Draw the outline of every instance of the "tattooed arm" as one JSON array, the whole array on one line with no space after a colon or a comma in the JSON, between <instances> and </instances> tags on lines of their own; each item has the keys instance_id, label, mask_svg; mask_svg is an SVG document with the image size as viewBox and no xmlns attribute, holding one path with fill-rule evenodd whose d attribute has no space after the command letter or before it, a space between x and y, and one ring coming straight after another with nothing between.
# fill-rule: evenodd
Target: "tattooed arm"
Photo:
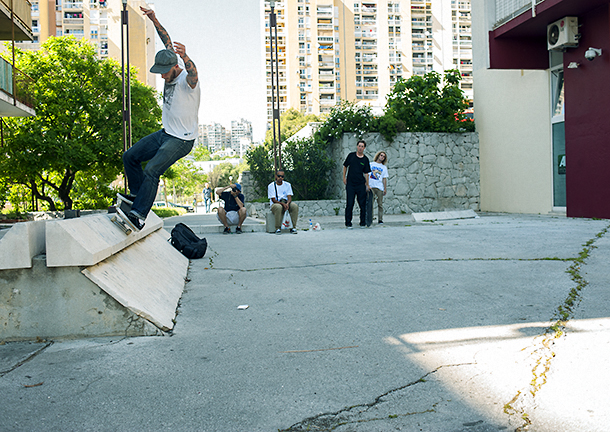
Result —
<instances>
[{"instance_id":1,"label":"tattooed arm","mask_svg":"<svg viewBox=\"0 0 610 432\"><path fill-rule=\"evenodd\" d=\"M187 73L186 81L192 89L197 85L198 79L198 73L195 65L193 61L189 57L186 53L186 49L184 45L175 41L174 46L175 52L183 59Z\"/></svg>"},{"instance_id":2,"label":"tattooed arm","mask_svg":"<svg viewBox=\"0 0 610 432\"><path fill-rule=\"evenodd\" d=\"M170 37L168 33L165 29L160 23L156 17L155 12L151 9L146 9L140 6L141 11L152 21L156 29L158 34L166 49L173 50L172 42Z\"/></svg>"},{"instance_id":3,"label":"tattooed arm","mask_svg":"<svg viewBox=\"0 0 610 432\"><path fill-rule=\"evenodd\" d=\"M168 33L158 20L153 10L140 7L143 13L150 18L154 25L160 38L167 49L174 51L183 59L187 73L187 77L186 80L191 88L195 88L198 81L198 73L194 63L186 53L185 45L177 42L173 44Z\"/></svg>"}]
</instances>

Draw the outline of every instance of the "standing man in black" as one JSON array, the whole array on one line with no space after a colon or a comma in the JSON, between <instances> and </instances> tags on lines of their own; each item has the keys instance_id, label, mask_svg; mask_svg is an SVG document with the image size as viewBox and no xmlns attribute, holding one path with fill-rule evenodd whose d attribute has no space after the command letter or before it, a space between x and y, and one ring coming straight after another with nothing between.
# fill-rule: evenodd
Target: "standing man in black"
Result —
<instances>
[{"instance_id":1,"label":"standing man in black","mask_svg":"<svg viewBox=\"0 0 610 432\"><path fill-rule=\"evenodd\" d=\"M347 199L345 213L345 224L348 229L352 227L352 217L355 198L357 197L360 210L360 227L366 227L366 199L367 193L370 189L368 182L368 175L371 171L369 160L364 154L366 144L364 140L360 140L357 144L357 151L349 153L343 165L343 182L346 186Z\"/></svg>"}]
</instances>

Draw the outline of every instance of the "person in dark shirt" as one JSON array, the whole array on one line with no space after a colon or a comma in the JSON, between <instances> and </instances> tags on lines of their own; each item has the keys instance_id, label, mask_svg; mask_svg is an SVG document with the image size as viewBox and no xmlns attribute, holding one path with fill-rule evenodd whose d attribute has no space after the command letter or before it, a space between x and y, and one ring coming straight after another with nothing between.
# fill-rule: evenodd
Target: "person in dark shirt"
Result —
<instances>
[{"instance_id":1,"label":"person in dark shirt","mask_svg":"<svg viewBox=\"0 0 610 432\"><path fill-rule=\"evenodd\" d=\"M243 233L241 227L247 216L247 212L244 205L245 201L244 195L241 192L241 185L237 183L235 184L231 184L220 193L220 199L224 201L224 208L219 206L217 215L218 219L225 227L223 234L230 234L231 232L229 225L237 225L235 232L239 234Z\"/></svg>"},{"instance_id":2,"label":"person in dark shirt","mask_svg":"<svg viewBox=\"0 0 610 432\"><path fill-rule=\"evenodd\" d=\"M353 208L356 197L360 210L360 227L366 227L365 217L366 215L366 199L367 193L370 189L368 182L368 175L371 171L369 160L364 154L366 144L364 140L360 140L357 144L357 151L349 153L343 165L343 182L346 186L346 193L347 197L345 213L345 224L347 228L352 228L352 222Z\"/></svg>"}]
</instances>

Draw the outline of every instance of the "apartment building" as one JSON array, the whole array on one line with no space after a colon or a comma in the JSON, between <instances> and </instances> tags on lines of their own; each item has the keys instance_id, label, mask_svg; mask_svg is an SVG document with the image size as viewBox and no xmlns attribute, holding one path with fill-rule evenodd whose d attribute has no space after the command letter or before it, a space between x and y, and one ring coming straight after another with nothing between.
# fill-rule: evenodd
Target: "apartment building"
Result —
<instances>
[{"instance_id":1,"label":"apartment building","mask_svg":"<svg viewBox=\"0 0 610 432\"><path fill-rule=\"evenodd\" d=\"M79 39L85 38L94 46L100 58L112 58L121 61L121 12L123 8L122 0L30 0L31 6L33 41L20 44L20 47L27 49L36 49L51 36L72 35ZM138 80L151 86L156 86L156 77L148 71L154 61L155 51L155 31L153 23L141 14L139 6L149 7L145 1L139 0L128 0L130 64L138 69Z\"/></svg>"},{"instance_id":2,"label":"apartment building","mask_svg":"<svg viewBox=\"0 0 610 432\"><path fill-rule=\"evenodd\" d=\"M197 145L201 145L206 147L207 149L209 144L208 139L208 126L203 124L199 124L198 127L198 138L196 146Z\"/></svg>"},{"instance_id":3,"label":"apartment building","mask_svg":"<svg viewBox=\"0 0 610 432\"><path fill-rule=\"evenodd\" d=\"M214 153L224 149L231 146L231 131L226 129L225 127L218 123L213 123L202 127L207 131L207 146L210 153Z\"/></svg>"},{"instance_id":4,"label":"apartment building","mask_svg":"<svg viewBox=\"0 0 610 432\"><path fill-rule=\"evenodd\" d=\"M4 56L0 58L0 122L2 117L19 117L35 115L32 98L28 91L28 86L32 80L13 66L11 51ZM9 41L12 45L21 40L33 40L31 10L31 3L27 0L0 0L0 41ZM2 130L0 127L0 135Z\"/></svg>"},{"instance_id":5,"label":"apartment building","mask_svg":"<svg viewBox=\"0 0 610 432\"><path fill-rule=\"evenodd\" d=\"M243 119L231 121L231 128L229 129L218 123L213 123L208 125L202 124L199 125L199 137L198 144L206 146L211 153L216 153L222 150L231 150L232 154L236 154L242 157L252 144L253 140L252 129L252 124L249 120Z\"/></svg>"},{"instance_id":6,"label":"apartment building","mask_svg":"<svg viewBox=\"0 0 610 432\"><path fill-rule=\"evenodd\" d=\"M328 113L340 100L365 101L375 105L384 105L386 96L399 79L434 71L441 72L450 69L459 69L463 78L462 87L468 99L472 101L472 58L470 0L364 0L276 0L274 10L277 15L277 41L279 86L273 96L279 97L280 112L293 108L307 114ZM272 120L271 67L271 39L269 29L270 3L266 0L264 3L268 121Z\"/></svg>"},{"instance_id":7,"label":"apartment building","mask_svg":"<svg viewBox=\"0 0 610 432\"><path fill-rule=\"evenodd\" d=\"M238 121L236 120L231 122L231 147L240 157L244 157L243 156L253 142L252 126L251 122L242 118Z\"/></svg>"}]
</instances>

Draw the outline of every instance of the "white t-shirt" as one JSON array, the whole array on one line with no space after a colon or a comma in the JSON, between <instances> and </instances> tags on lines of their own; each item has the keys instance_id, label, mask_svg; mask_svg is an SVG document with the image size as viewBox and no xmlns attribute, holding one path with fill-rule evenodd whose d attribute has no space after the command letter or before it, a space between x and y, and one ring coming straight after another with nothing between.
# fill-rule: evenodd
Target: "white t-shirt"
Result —
<instances>
[{"instance_id":1,"label":"white t-shirt","mask_svg":"<svg viewBox=\"0 0 610 432\"><path fill-rule=\"evenodd\" d=\"M168 134L183 140L192 140L196 138L198 134L198 113L200 102L200 85L198 81L194 89L189 86L186 80L187 76L186 70L183 70L171 83L165 83L164 92L164 100L162 112L162 120L164 129Z\"/></svg>"},{"instance_id":2,"label":"white t-shirt","mask_svg":"<svg viewBox=\"0 0 610 432\"><path fill-rule=\"evenodd\" d=\"M283 181L282 185L278 185L274 182L270 183L268 187L268 197L270 200L270 204L273 205L271 198L275 198L279 201L282 199L287 199L287 197L293 195L293 191L290 183ZM277 197L276 194L276 186L277 188Z\"/></svg>"},{"instance_id":3,"label":"white t-shirt","mask_svg":"<svg viewBox=\"0 0 610 432\"><path fill-rule=\"evenodd\" d=\"M376 188L382 191L384 191L383 178L389 178L388 170L386 166L380 163L376 162L370 162L371 171L369 177L369 186L372 188Z\"/></svg>"}]
</instances>

